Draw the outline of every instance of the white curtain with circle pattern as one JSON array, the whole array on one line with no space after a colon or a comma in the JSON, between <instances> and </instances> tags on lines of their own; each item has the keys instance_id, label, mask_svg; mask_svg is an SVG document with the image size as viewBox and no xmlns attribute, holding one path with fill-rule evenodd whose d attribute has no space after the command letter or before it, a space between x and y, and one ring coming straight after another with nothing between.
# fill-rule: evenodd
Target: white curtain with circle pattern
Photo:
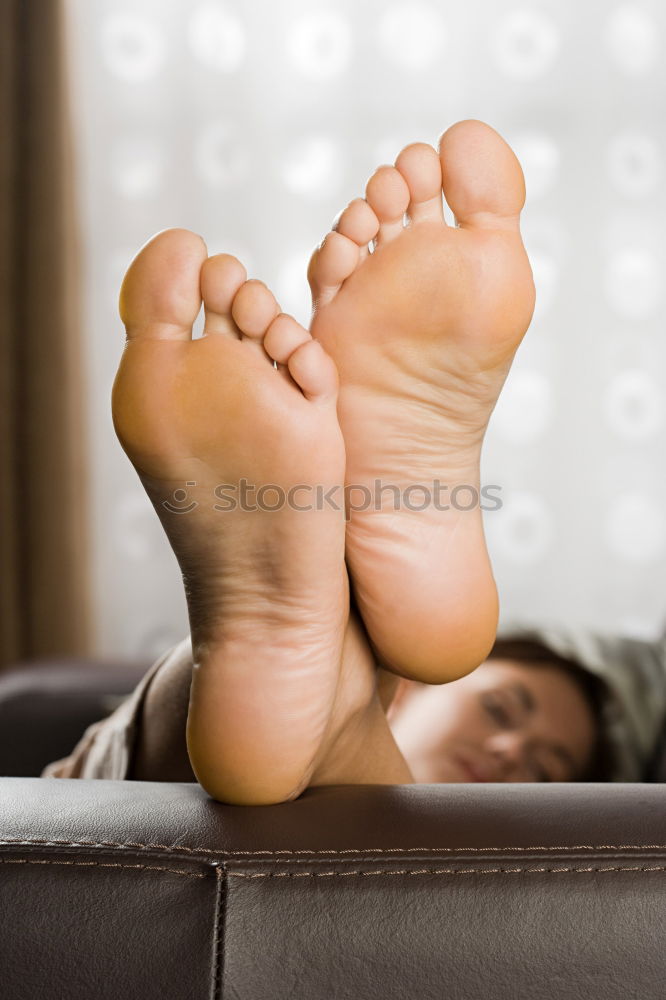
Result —
<instances>
[{"instance_id":1,"label":"white curtain with circle pattern","mask_svg":"<svg viewBox=\"0 0 666 1000\"><path fill-rule=\"evenodd\" d=\"M630 2L539 0L535 2L407 0L279 0L70 0L75 100L79 131L79 179L87 252L87 367L89 377L97 650L109 654L156 655L187 632L187 621L178 568L140 483L112 434L109 392L123 343L116 298L124 270L137 248L159 229L181 225L203 234L211 252L232 251L275 290L283 309L308 322L305 262L341 207L360 192L375 164L392 161L403 143L436 140L438 133L459 118L481 118L496 127L515 148L524 166L529 194L523 229L537 284L538 304L534 321L492 420L484 454L482 482L502 486L503 508L486 514L486 527L506 619L560 619L643 636L657 633L666 614L666 458L664 420L666 380L665 222L666 8L657 0Z\"/></svg>"}]
</instances>

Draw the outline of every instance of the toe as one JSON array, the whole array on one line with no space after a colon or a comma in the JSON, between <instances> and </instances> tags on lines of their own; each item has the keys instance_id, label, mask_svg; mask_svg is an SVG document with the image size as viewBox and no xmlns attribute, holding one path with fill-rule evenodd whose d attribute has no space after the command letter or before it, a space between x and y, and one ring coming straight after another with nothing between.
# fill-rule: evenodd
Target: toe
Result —
<instances>
[{"instance_id":1,"label":"toe","mask_svg":"<svg viewBox=\"0 0 666 1000\"><path fill-rule=\"evenodd\" d=\"M218 254L209 258L204 262L201 272L201 291L204 303L205 317L204 334L227 334L237 339L241 334L231 315L232 304L236 295L247 278L246 270L238 259L228 254Z\"/></svg>"},{"instance_id":2,"label":"toe","mask_svg":"<svg viewBox=\"0 0 666 1000\"><path fill-rule=\"evenodd\" d=\"M403 149L396 160L396 166L409 188L410 199L407 211L409 220L414 223L426 220L443 221L442 194L442 177L439 157L430 145L423 143L414 143Z\"/></svg>"},{"instance_id":3,"label":"toe","mask_svg":"<svg viewBox=\"0 0 666 1000\"><path fill-rule=\"evenodd\" d=\"M377 244L385 242L400 234L403 228L403 221L410 199L410 193L406 182L400 173L395 167L381 166L371 177L366 187L366 199L379 220L380 226L377 238Z\"/></svg>"},{"instance_id":4,"label":"toe","mask_svg":"<svg viewBox=\"0 0 666 1000\"><path fill-rule=\"evenodd\" d=\"M279 311L279 307L274 296L264 283L255 279L251 279L243 284L238 291L233 301L231 310L233 319L245 339L258 345L263 349L263 338L268 327Z\"/></svg>"},{"instance_id":5,"label":"toe","mask_svg":"<svg viewBox=\"0 0 666 1000\"><path fill-rule=\"evenodd\" d=\"M501 136L487 124L476 120L466 120L454 124L442 135L439 145L444 196L454 215L457 224L464 228L505 229L517 230L519 223L519 215L525 200L525 185L522 169L513 151Z\"/></svg>"},{"instance_id":6,"label":"toe","mask_svg":"<svg viewBox=\"0 0 666 1000\"><path fill-rule=\"evenodd\" d=\"M141 337L156 339L191 340L192 327L201 307L200 272L207 255L206 245L201 237L187 230L170 229L158 233L141 249L130 265L122 284L119 303L120 315L130 339Z\"/></svg>"},{"instance_id":7,"label":"toe","mask_svg":"<svg viewBox=\"0 0 666 1000\"><path fill-rule=\"evenodd\" d=\"M312 339L311 334L291 316L281 313L271 323L264 338L264 348L271 359L280 364L286 364L295 350Z\"/></svg>"},{"instance_id":8,"label":"toe","mask_svg":"<svg viewBox=\"0 0 666 1000\"><path fill-rule=\"evenodd\" d=\"M379 221L375 213L366 200L361 198L356 198L340 214L333 226L333 230L350 239L358 245L361 250L367 249L367 245L376 238L379 230Z\"/></svg>"},{"instance_id":9,"label":"toe","mask_svg":"<svg viewBox=\"0 0 666 1000\"><path fill-rule=\"evenodd\" d=\"M306 397L315 402L335 402L337 397L338 383L337 369L333 361L317 340L310 339L291 354L288 361L289 373Z\"/></svg>"},{"instance_id":10,"label":"toe","mask_svg":"<svg viewBox=\"0 0 666 1000\"><path fill-rule=\"evenodd\" d=\"M333 298L344 281L354 271L360 260L360 250L358 245L351 239L336 232L330 232L312 256L308 269L308 278L311 288L315 305L324 305Z\"/></svg>"}]
</instances>

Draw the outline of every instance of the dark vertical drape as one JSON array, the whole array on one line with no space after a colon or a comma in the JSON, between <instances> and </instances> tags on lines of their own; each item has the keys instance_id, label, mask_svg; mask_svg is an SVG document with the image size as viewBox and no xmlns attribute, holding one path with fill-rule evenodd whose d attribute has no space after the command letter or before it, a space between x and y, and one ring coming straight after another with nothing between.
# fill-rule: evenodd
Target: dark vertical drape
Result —
<instances>
[{"instance_id":1,"label":"dark vertical drape","mask_svg":"<svg viewBox=\"0 0 666 1000\"><path fill-rule=\"evenodd\" d=\"M0 393L0 666L28 657L85 652L88 644L88 588L86 582L86 513L77 232L66 67L65 0L0 0Z\"/></svg>"}]
</instances>

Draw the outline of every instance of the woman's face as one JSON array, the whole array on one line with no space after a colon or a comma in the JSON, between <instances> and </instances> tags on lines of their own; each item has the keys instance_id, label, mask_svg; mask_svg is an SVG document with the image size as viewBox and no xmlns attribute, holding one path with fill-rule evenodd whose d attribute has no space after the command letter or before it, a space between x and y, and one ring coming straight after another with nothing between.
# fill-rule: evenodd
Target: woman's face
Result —
<instances>
[{"instance_id":1,"label":"woman's face","mask_svg":"<svg viewBox=\"0 0 666 1000\"><path fill-rule=\"evenodd\" d=\"M593 713L576 681L556 666L532 665L510 660L491 659L466 677L448 684L429 686L405 682L388 713L391 730L418 783L570 781L576 780L584 774L594 746L596 729Z\"/></svg>"}]
</instances>

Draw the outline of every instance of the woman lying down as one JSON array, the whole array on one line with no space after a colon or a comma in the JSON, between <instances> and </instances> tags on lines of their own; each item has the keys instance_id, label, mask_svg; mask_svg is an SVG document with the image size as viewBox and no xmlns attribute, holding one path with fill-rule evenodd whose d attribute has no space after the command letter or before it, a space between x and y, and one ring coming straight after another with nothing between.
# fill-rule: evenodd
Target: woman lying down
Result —
<instances>
[{"instance_id":1,"label":"woman lying down","mask_svg":"<svg viewBox=\"0 0 666 1000\"><path fill-rule=\"evenodd\" d=\"M666 641L654 642L599 636L582 629L513 627L501 634L485 663L467 677L438 687L401 679L386 712L391 730L416 782L635 781L666 781L666 759L663 730L666 718ZM187 751L186 728L193 663L189 636L158 659L132 694L109 717L90 726L69 757L46 766L43 777L165 781L196 781Z\"/></svg>"}]
</instances>

